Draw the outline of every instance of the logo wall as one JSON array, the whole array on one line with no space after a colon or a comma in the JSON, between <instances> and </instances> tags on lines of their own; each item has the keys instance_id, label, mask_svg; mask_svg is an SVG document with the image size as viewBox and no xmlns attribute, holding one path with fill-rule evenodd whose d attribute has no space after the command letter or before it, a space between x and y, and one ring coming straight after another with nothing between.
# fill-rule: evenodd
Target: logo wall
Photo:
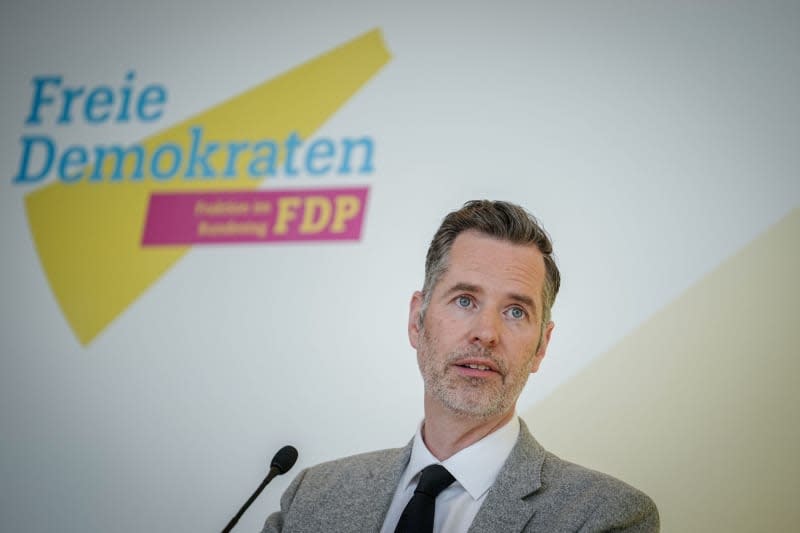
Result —
<instances>
[{"instance_id":1,"label":"logo wall","mask_svg":"<svg viewBox=\"0 0 800 533\"><path fill-rule=\"evenodd\" d=\"M370 137L312 138L314 132L391 59L377 28L238 96L130 146L72 146L60 151L53 140L43 135L23 135L19 169L13 181L19 185L35 183L54 173L57 179L25 196L27 217L44 272L65 317L81 343L87 345L194 245L210 243L255 243L360 239L368 193L368 187L311 188L284 190L254 190L275 175L369 174L374 168L374 142ZM62 86L59 77L35 77L34 93L26 127L34 130L48 113L53 121L63 124L80 117L88 123L107 120L158 119L166 101L166 92L153 85L139 94L126 87L115 95L107 87L89 91Z\"/></svg>"}]
</instances>

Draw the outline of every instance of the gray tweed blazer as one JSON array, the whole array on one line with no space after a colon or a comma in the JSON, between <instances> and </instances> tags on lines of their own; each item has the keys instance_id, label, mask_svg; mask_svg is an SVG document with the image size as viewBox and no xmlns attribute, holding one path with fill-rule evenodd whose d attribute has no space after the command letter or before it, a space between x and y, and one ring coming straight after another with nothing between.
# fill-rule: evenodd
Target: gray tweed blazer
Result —
<instances>
[{"instance_id":1,"label":"gray tweed blazer","mask_svg":"<svg viewBox=\"0 0 800 533\"><path fill-rule=\"evenodd\" d=\"M598 532L602 531L659 532L659 516L654 502L642 492L610 476L565 461L547 452L532 436L521 419L521 431L517 442L469 529L470 533L538 532ZM324 463L302 471L292 482L281 499L281 510L268 517L261 533L285 532L316 533L375 533L380 531L397 485L410 457L411 443L405 447L362 454Z\"/></svg>"}]
</instances>

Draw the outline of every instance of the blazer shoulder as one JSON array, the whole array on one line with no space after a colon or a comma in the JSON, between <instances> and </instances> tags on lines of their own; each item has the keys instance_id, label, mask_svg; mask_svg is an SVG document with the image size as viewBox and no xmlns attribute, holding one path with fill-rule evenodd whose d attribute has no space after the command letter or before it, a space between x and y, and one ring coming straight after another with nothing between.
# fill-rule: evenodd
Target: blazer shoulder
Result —
<instances>
[{"instance_id":1,"label":"blazer shoulder","mask_svg":"<svg viewBox=\"0 0 800 533\"><path fill-rule=\"evenodd\" d=\"M570 509L586 518L581 531L600 531L611 529L629 531L659 531L659 515L654 501L642 491L610 475L564 460L549 452L545 452L545 458L542 471L543 489L554 497L552 501L571 502Z\"/></svg>"},{"instance_id":2,"label":"blazer shoulder","mask_svg":"<svg viewBox=\"0 0 800 533\"><path fill-rule=\"evenodd\" d=\"M405 452L405 448L394 448L367 452L336 459L318 464L307 469L304 475L316 478L325 477L356 476L367 475L371 472L382 472L401 461Z\"/></svg>"}]
</instances>

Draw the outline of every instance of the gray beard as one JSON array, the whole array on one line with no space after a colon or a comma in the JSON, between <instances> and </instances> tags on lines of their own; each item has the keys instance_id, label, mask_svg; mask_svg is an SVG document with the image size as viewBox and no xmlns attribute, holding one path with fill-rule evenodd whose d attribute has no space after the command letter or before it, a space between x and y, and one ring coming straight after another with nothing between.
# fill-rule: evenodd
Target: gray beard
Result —
<instances>
[{"instance_id":1,"label":"gray beard","mask_svg":"<svg viewBox=\"0 0 800 533\"><path fill-rule=\"evenodd\" d=\"M507 412L512 409L528 378L529 372L521 371L516 375L510 374L505 362L493 354L492 350L476 346L471 346L449 354L443 364L438 362L435 357L431 357L433 343L427 331L423 329L419 349L418 360L426 391L429 395L437 400L448 409L460 415L483 419L491 418ZM500 380L461 376L452 371L452 365L455 361L472 356L490 359L500 371Z\"/></svg>"}]
</instances>

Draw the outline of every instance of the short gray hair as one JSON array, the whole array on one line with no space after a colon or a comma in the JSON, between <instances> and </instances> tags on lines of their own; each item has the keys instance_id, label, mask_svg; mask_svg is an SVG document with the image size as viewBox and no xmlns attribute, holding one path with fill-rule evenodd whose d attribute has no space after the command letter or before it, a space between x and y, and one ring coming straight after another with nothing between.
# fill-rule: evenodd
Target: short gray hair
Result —
<instances>
[{"instance_id":1,"label":"short gray hair","mask_svg":"<svg viewBox=\"0 0 800 533\"><path fill-rule=\"evenodd\" d=\"M542 325L549 322L553 305L560 286L560 274L553 255L553 247L549 236L535 217L523 208L515 204L502 201L475 200L465 203L463 207L447 215L435 234L427 251L423 290L423 302L418 320L421 325L434 288L441 277L447 270L450 250L457 236L466 231L472 230L510 243L535 246L544 255L545 277L542 293Z\"/></svg>"}]
</instances>

